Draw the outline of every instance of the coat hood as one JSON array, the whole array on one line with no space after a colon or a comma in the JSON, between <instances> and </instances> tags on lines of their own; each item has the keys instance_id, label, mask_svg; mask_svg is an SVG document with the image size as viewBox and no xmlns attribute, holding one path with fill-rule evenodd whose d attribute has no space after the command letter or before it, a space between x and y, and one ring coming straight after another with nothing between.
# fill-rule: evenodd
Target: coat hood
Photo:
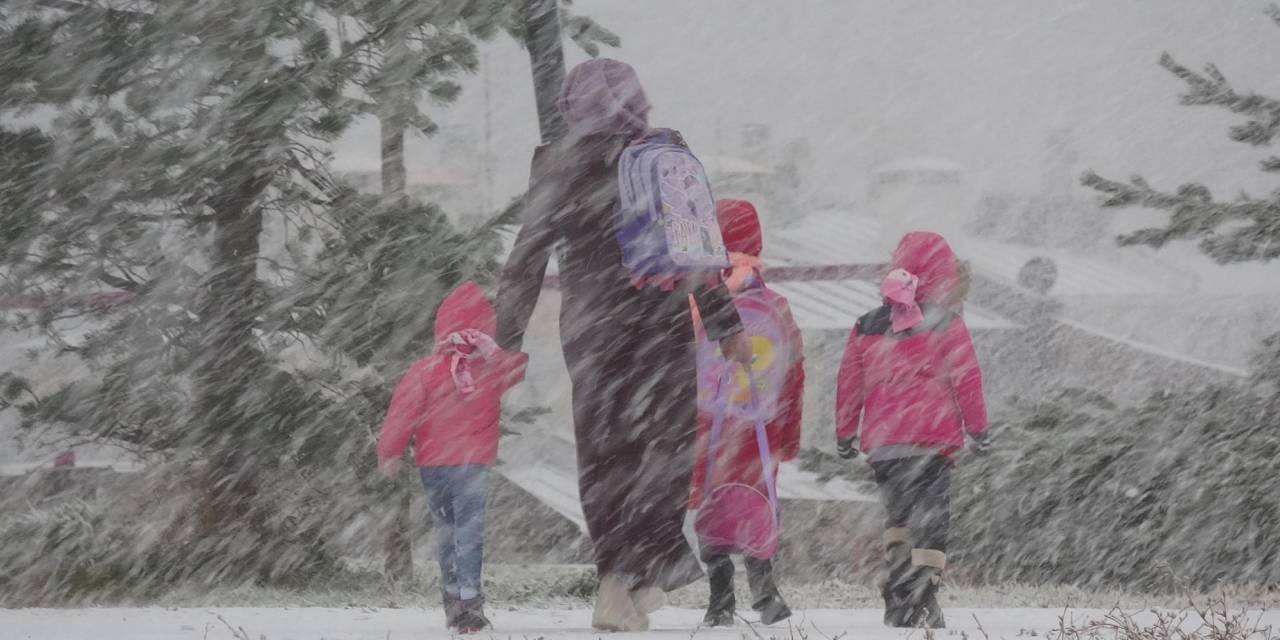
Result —
<instances>
[{"instance_id":1,"label":"coat hood","mask_svg":"<svg viewBox=\"0 0 1280 640\"><path fill-rule=\"evenodd\" d=\"M621 61L605 58L596 58L577 65L569 73L562 88L559 107L571 131L579 135L596 134L641 134L647 130L650 105L636 73L631 66Z\"/></svg>"},{"instance_id":2,"label":"coat hood","mask_svg":"<svg viewBox=\"0 0 1280 640\"><path fill-rule=\"evenodd\" d=\"M915 297L917 303L936 303L949 297L961 284L960 266L956 256L944 238L936 233L926 232L908 232L903 236L893 254L890 265L891 270L901 269L918 278Z\"/></svg>"},{"instance_id":3,"label":"coat hood","mask_svg":"<svg viewBox=\"0 0 1280 640\"><path fill-rule=\"evenodd\" d=\"M496 321L494 308L482 289L473 281L466 281L447 296L437 310L434 335L437 342L446 339L450 333L470 329L478 330L490 336L496 333Z\"/></svg>"},{"instance_id":4,"label":"coat hood","mask_svg":"<svg viewBox=\"0 0 1280 640\"><path fill-rule=\"evenodd\" d=\"M759 257L762 251L762 230L756 209L749 201L733 199L716 200L716 212L721 233L727 250Z\"/></svg>"}]
</instances>

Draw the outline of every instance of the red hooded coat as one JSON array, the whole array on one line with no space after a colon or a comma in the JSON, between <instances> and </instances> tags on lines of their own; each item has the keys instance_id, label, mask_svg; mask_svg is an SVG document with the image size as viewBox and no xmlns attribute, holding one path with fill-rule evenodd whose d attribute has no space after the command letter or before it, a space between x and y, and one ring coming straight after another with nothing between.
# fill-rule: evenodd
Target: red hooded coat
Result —
<instances>
[{"instance_id":1,"label":"red hooded coat","mask_svg":"<svg viewBox=\"0 0 1280 640\"><path fill-rule=\"evenodd\" d=\"M500 399L503 393L523 379L527 354L498 350L486 357L469 360L475 389L465 394L455 382L450 365L452 356L438 350L415 362L403 376L393 392L377 445L379 458L397 458L412 438L415 443L415 463L419 466L445 466L471 464L493 464L496 460L499 436ZM439 344L452 333L473 329L492 337L495 332L495 311L478 285L468 281L451 293L438 308L435 324L435 338Z\"/></svg>"},{"instance_id":2,"label":"red hooded coat","mask_svg":"<svg viewBox=\"0 0 1280 640\"><path fill-rule=\"evenodd\" d=\"M766 301L776 310L790 336L792 353L796 356L784 379L777 416L766 425L771 458L774 468L770 470L776 480L778 463L796 459L800 448L803 394L805 376L802 338L785 298L765 286L759 272L753 274L757 282L751 286L759 286ZM760 458L755 436L755 425L750 421L726 418L716 458L713 487L732 482L763 487ZM747 201L726 199L717 201L717 215L726 247L730 252L758 257L762 249L762 234L755 208ZM712 418L709 413L700 410L690 504L695 509L701 505L706 473L706 465ZM696 327L700 340L702 328Z\"/></svg>"},{"instance_id":3,"label":"red hooded coat","mask_svg":"<svg viewBox=\"0 0 1280 640\"><path fill-rule=\"evenodd\" d=\"M915 300L926 308L932 305L942 321L931 324L927 319L917 330L894 333L891 326L892 307L888 304L861 317L848 340L837 379L836 432L839 439L859 438L861 449L869 453L882 446L909 445L935 449L948 456L964 446L964 433L977 434L986 431L987 419L983 397L981 371L969 333L961 315L945 309L962 283L957 259L941 235L913 231L904 236L894 254L890 269L904 269L919 278Z\"/></svg>"}]
</instances>

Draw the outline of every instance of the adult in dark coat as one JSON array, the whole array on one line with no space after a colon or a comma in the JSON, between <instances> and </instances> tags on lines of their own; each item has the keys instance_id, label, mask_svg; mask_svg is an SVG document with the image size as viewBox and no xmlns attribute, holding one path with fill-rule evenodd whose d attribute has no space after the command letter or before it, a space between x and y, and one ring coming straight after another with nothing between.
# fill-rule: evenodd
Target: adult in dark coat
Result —
<instances>
[{"instance_id":1,"label":"adult in dark coat","mask_svg":"<svg viewBox=\"0 0 1280 640\"><path fill-rule=\"evenodd\" d=\"M624 265L616 233L615 208L618 198L617 160L623 148L647 131L648 104L632 67L616 60L595 59L575 67L566 79L560 106L571 130L564 142L539 148L535 154L525 220L503 273L498 301L498 343L506 349L518 349L539 295L551 253L556 247L562 293L560 327L562 346L571 381L581 500L601 582L593 620L597 629L638 631L648 627L646 614L657 606L655 590L670 591L698 580L703 574L682 530L692 469L696 422L696 367L689 298L692 293L711 339L720 340L725 352L744 362L751 357L732 298L718 277L690 278L667 288L650 284L636 286Z\"/></svg>"}]
</instances>

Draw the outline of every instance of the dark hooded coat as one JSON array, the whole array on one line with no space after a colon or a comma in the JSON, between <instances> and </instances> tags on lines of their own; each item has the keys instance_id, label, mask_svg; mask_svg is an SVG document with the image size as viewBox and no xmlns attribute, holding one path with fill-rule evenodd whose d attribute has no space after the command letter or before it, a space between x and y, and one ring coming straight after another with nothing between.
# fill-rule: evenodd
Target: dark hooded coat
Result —
<instances>
[{"instance_id":1,"label":"dark hooded coat","mask_svg":"<svg viewBox=\"0 0 1280 640\"><path fill-rule=\"evenodd\" d=\"M498 300L498 343L505 349L517 350L541 290L549 258L556 249L562 295L560 326L562 346L571 381L581 501L599 573L622 576L635 586L655 585L670 591L701 577L700 567L682 532L692 470L696 422L696 365L688 295L697 300L710 339L718 339L742 330L728 290L718 281L680 284L668 291L655 286L635 287L624 265L616 233L615 208L618 198L617 161L624 146L639 135L635 125L647 112L647 103L632 93L605 101L628 112L628 117L575 119L574 112L583 112L581 100L565 106L575 96L610 95L629 82L634 93L640 91L628 66L609 60L594 60L571 72L562 106L571 125L570 138L556 145L540 147L534 155L531 188L525 203L526 218L504 270Z\"/></svg>"}]
</instances>

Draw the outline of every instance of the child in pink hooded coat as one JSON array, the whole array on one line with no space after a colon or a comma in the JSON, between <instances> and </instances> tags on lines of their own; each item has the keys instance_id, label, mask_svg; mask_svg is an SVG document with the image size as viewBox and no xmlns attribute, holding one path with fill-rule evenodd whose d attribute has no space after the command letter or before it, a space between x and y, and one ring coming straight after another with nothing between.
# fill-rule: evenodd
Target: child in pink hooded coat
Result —
<instances>
[{"instance_id":1,"label":"child in pink hooded coat","mask_svg":"<svg viewBox=\"0 0 1280 640\"><path fill-rule=\"evenodd\" d=\"M494 309L479 286L468 280L441 303L435 319L435 352L413 363L394 390L377 445L380 469L389 477L397 475L400 456L411 439L414 443L414 459L422 478L438 539L438 558L448 626L466 633L490 626L482 607L481 577L483 556L484 513L489 467L496 463L499 435L500 400L503 392L523 379L528 355L499 349L493 339L496 324Z\"/></svg>"},{"instance_id":2,"label":"child in pink hooded coat","mask_svg":"<svg viewBox=\"0 0 1280 640\"><path fill-rule=\"evenodd\" d=\"M880 286L885 304L860 318L851 333L838 375L836 422L838 454L849 459L864 451L873 469L888 516L884 538L887 578L881 590L886 602L885 623L894 627L945 626L935 595L946 560L945 552L950 516L949 486L953 455L963 447L967 433L981 450L989 445L981 372L971 338L960 312L967 289L967 274L944 239L935 233L911 232L903 236L893 255L889 273Z\"/></svg>"},{"instance_id":3,"label":"child in pink hooded coat","mask_svg":"<svg viewBox=\"0 0 1280 640\"><path fill-rule=\"evenodd\" d=\"M777 352L790 355L781 384L775 391L778 397L778 410L765 426L772 465L768 472L776 486L779 463L796 459L800 450L805 375L802 337L785 297L766 286L760 257L763 246L762 228L755 206L746 200L722 199L716 202L717 216L723 239L731 258L731 266L725 275L726 285L734 295L753 295L766 302L774 312L786 342ZM791 612L774 580L772 558L776 549L754 555L739 549L719 547L699 539L701 557L707 568L712 595L703 624L708 627L733 625L736 614L732 554L741 555L747 572L754 610L759 611L762 624L771 625L790 617ZM713 485L739 484L762 488L766 480L752 419L726 417L714 464ZM700 410L690 508L699 509L703 503L708 451L713 419L709 412ZM695 332L703 340L699 316L694 308ZM739 514L734 519L738 527L751 514Z\"/></svg>"}]
</instances>

